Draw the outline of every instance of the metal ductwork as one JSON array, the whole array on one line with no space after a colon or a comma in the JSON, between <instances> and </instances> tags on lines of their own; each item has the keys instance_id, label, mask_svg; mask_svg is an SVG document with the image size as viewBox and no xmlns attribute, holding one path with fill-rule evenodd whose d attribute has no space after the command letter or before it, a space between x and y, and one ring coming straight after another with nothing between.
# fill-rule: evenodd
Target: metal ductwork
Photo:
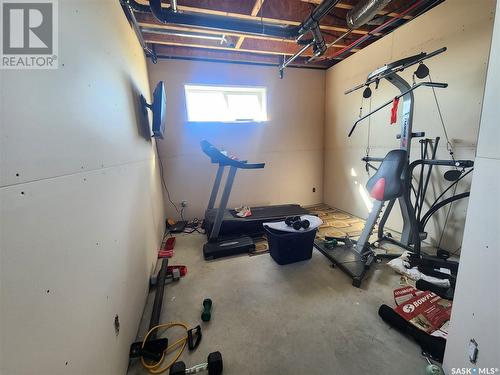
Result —
<instances>
[{"instance_id":1,"label":"metal ductwork","mask_svg":"<svg viewBox=\"0 0 500 375\"><path fill-rule=\"evenodd\" d=\"M144 5L139 3L135 0L123 0L134 11L146 13L153 13L156 19L163 23L167 23L210 28L221 30L260 35L290 39L295 39L308 32L312 31L317 34L319 29L319 21L341 0L325 0L317 6L308 18L302 22L300 26L285 26L257 21L213 15L200 15L195 13L177 12L177 0L171 0L171 8L163 8L161 5L162 0L150 0L150 5Z\"/></svg>"},{"instance_id":2,"label":"metal ductwork","mask_svg":"<svg viewBox=\"0 0 500 375\"><path fill-rule=\"evenodd\" d=\"M311 31L313 39L313 54L316 56L320 56L324 54L327 49L326 44L320 30L320 22L322 18L328 14L331 10L340 0L324 0L316 7L308 18L301 24L298 32L299 36Z\"/></svg>"},{"instance_id":3,"label":"metal ductwork","mask_svg":"<svg viewBox=\"0 0 500 375\"><path fill-rule=\"evenodd\" d=\"M172 7L164 9L161 5L162 0L150 0L150 9L156 19L163 23L190 26L201 27L240 33L268 36L289 39L295 39L312 30L314 39L317 46L317 50L324 52L324 41L319 30L319 22L340 0L325 0L317 6L308 18L299 26L286 26L269 23L264 23L257 20L247 20L231 17L183 12L175 12ZM127 0L135 10L144 11L146 6L139 4L134 0ZM137 4L136 8L133 3Z\"/></svg>"},{"instance_id":4,"label":"metal ductwork","mask_svg":"<svg viewBox=\"0 0 500 375\"><path fill-rule=\"evenodd\" d=\"M177 0L170 0L171 6L168 8L162 8L162 0L150 0L149 6L140 4L135 0L123 0L133 11L152 13L156 19L162 23L169 24L174 24L193 27L200 27L239 33L274 37L285 39L294 39L298 40L311 31L311 37L308 41L298 42L302 45L312 46L314 56L320 56L324 54L327 49L326 44L320 29L320 22L340 0L324 0L312 11L311 15L298 26L281 25L261 22L258 20L249 20L232 17L213 15L200 14L188 12L182 12L177 10ZM307 49L303 47L297 54L291 57L289 61L284 64L280 67L280 71Z\"/></svg>"},{"instance_id":5,"label":"metal ductwork","mask_svg":"<svg viewBox=\"0 0 500 375\"><path fill-rule=\"evenodd\" d=\"M340 0L324 0L315 8L311 14L300 26L298 32L298 37L299 39L308 32L310 31L312 35L312 39L307 42L301 41L299 42L305 46L287 60L281 63L279 69L280 77L283 78L283 73L284 69L311 46L313 50L313 54L316 58L326 53L327 47L320 28L320 22L322 18L328 14L331 10Z\"/></svg>"},{"instance_id":6,"label":"metal ductwork","mask_svg":"<svg viewBox=\"0 0 500 375\"><path fill-rule=\"evenodd\" d=\"M351 30L356 29L362 26L376 17L377 13L387 6L392 0L361 0L347 13L346 19L348 26Z\"/></svg>"}]
</instances>

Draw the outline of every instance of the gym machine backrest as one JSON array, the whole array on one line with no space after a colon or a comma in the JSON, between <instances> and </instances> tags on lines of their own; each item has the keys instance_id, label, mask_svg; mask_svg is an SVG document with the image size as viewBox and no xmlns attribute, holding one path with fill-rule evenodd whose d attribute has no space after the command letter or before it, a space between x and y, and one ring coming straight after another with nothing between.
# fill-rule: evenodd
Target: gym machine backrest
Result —
<instances>
[{"instance_id":1,"label":"gym machine backrest","mask_svg":"<svg viewBox=\"0 0 500 375\"><path fill-rule=\"evenodd\" d=\"M401 176L405 166L407 155L406 151L402 150L393 150L388 153L377 171L368 181L366 185L367 189L371 196L373 198L379 201L386 201L400 197L403 193L404 185Z\"/></svg>"},{"instance_id":2,"label":"gym machine backrest","mask_svg":"<svg viewBox=\"0 0 500 375\"><path fill-rule=\"evenodd\" d=\"M378 170L367 182L366 187L371 197L375 199L374 204L357 243L358 252L362 253L371 252L369 240L375 226L385 203L399 198L407 205L411 207L408 201L409 197L406 189L408 182L406 173L408 156L406 151L402 149L397 149L389 152L384 158ZM410 218L411 225L416 229L417 223L415 217ZM420 247L418 242L415 251L420 254ZM414 214L411 209L409 215Z\"/></svg>"}]
</instances>

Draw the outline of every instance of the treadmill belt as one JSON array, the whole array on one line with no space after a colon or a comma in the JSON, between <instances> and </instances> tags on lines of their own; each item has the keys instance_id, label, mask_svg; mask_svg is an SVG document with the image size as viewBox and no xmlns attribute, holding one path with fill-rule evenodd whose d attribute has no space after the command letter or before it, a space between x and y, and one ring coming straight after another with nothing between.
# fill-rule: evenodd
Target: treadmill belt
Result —
<instances>
[{"instance_id":1,"label":"treadmill belt","mask_svg":"<svg viewBox=\"0 0 500 375\"><path fill-rule=\"evenodd\" d=\"M235 219L242 220L251 220L268 219L285 217L289 216L304 215L310 213L305 209L297 205L280 205L276 206L250 207L252 215L248 217L242 218L237 216L237 212L234 210L229 210L231 214Z\"/></svg>"}]
</instances>

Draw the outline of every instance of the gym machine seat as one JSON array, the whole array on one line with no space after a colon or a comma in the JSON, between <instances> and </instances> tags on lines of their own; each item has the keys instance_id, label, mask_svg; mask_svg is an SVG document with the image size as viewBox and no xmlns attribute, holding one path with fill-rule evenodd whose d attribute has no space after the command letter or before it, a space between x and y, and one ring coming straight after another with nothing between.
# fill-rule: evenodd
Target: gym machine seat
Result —
<instances>
[{"instance_id":1,"label":"gym machine seat","mask_svg":"<svg viewBox=\"0 0 500 375\"><path fill-rule=\"evenodd\" d=\"M250 163L230 157L205 140L201 144L202 151L208 156L213 164L218 164L218 168L207 209L205 214L204 227L209 241L204 246L204 257L208 260L248 252L254 250L255 246L251 237L258 236L264 233L263 222L281 221L290 216L298 216L308 214L307 210L296 204L255 207L251 208L252 215L244 218L236 216L235 210L226 209L237 169L261 169L265 167L265 163ZM229 171L220 201L219 207L214 208L225 167L229 167Z\"/></svg>"}]
</instances>

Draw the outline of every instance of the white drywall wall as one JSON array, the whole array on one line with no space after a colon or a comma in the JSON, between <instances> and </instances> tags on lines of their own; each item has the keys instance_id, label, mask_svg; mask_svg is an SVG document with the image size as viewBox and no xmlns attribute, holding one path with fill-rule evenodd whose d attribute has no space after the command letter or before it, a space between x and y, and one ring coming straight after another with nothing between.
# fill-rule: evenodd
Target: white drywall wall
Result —
<instances>
[{"instance_id":1,"label":"white drywall wall","mask_svg":"<svg viewBox=\"0 0 500 375\"><path fill-rule=\"evenodd\" d=\"M349 95L343 95L345 90L365 81L368 73L389 62L424 51L430 52L444 46L448 47L448 51L427 61L433 81L448 82L449 88L436 90L450 138L455 148L455 157L459 159L474 158L489 47L493 20L494 0L469 1L465 0L451 0L443 3L333 67L327 71L325 110L325 150L324 195L326 203L365 218L368 212L361 192L368 178L362 158L366 153L368 126L367 120L359 124L353 136L347 139L347 134L358 116L362 95L361 90ZM446 149L446 142L431 89L420 88L415 91L414 131L425 131L428 138L441 137L437 158L449 159L449 155ZM389 150L400 147L394 136L400 132L399 125L389 126L390 106L372 116L370 141L371 147L370 155L383 157ZM454 251L460 246L467 205L467 199L453 204L453 213L448 223L442 246ZM373 90L372 109L400 93L386 81L382 81L378 90ZM447 211L443 209L435 214L426 229L430 232L430 241L438 243ZM435 172L429 191L429 197L438 196L447 182ZM388 222L388 227L397 230L401 229L402 222L398 207L394 208ZM414 140L412 152L414 158L419 156L419 140ZM411 68L400 74L410 82L415 69ZM469 179L461 182L457 192L468 191ZM363 102L363 113L369 113L369 100Z\"/></svg>"},{"instance_id":2,"label":"white drywall wall","mask_svg":"<svg viewBox=\"0 0 500 375\"><path fill-rule=\"evenodd\" d=\"M500 361L500 229L500 150L498 146L500 139L499 121L500 115L500 97L499 93L500 79L500 3L497 3L495 24L484 97L474 175L463 240L463 247L449 333L444 360L444 368L447 374L454 374L453 369L470 368L477 368L478 373L490 374L499 373ZM476 365L470 362L468 352L469 344L472 339L477 342L479 351ZM489 372L478 372L486 367Z\"/></svg>"},{"instance_id":3,"label":"white drywall wall","mask_svg":"<svg viewBox=\"0 0 500 375\"><path fill-rule=\"evenodd\" d=\"M0 130L0 374L123 374L127 369L129 347L135 338L147 294L148 281L163 228L163 204L153 143L147 133L147 123L138 106L138 93L150 98L146 62L141 48L117 1L59 1L59 70L0 71L1 89ZM120 331L116 335L114 325L115 315L119 315Z\"/></svg>"},{"instance_id":4,"label":"white drywall wall","mask_svg":"<svg viewBox=\"0 0 500 375\"><path fill-rule=\"evenodd\" d=\"M150 84L152 88L160 80L165 81L167 97L167 121L166 140L158 142L167 184L173 201L177 204L187 199L186 217L202 217L206 208L215 175L216 168L200 150L200 141L204 139L243 159L267 163L263 170L238 171L231 196L229 206L279 204L286 203L313 204L322 202L324 87L324 71L297 69L287 69L283 80L279 79L277 68L234 64L172 60L164 60L155 65L149 63ZM267 103L269 122L265 124L187 124L184 90L184 84L197 83L223 85L244 85L265 86L267 90ZM167 213L177 218L171 205L166 201Z\"/></svg>"}]
</instances>

